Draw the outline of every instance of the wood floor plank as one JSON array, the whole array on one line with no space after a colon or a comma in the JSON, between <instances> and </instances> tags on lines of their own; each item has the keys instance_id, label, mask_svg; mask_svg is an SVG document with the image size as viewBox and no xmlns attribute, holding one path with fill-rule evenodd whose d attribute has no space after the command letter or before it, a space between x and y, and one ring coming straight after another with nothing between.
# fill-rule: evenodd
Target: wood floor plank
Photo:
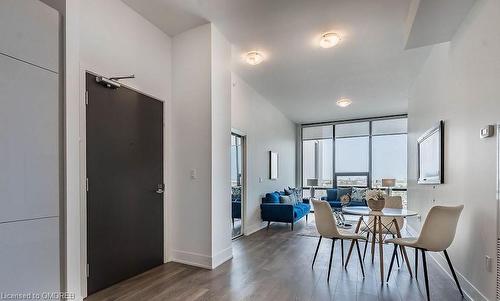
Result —
<instances>
[{"instance_id":1,"label":"wood floor plank","mask_svg":"<svg viewBox=\"0 0 500 301\"><path fill-rule=\"evenodd\" d=\"M311 218L306 226L304 222L296 224L293 233L286 224L273 223L269 230L263 229L250 236L241 238L233 242L233 259L223 264L213 271L172 262L168 263L106 289L86 298L89 301L183 300L197 301L206 300L228 301L237 300L268 300L272 301L305 300L347 300L416 301L425 300L425 288L422 280L418 281L410 277L405 265L401 264L401 268L394 267L389 283L380 283L378 253L373 264L368 255L364 263L366 278L362 276L359 260L356 255L352 257L346 271L342 265L340 244L336 244L333 261L330 282L326 282L331 243L329 239L322 239L314 269L310 268L319 237L310 235L314 222ZM431 299L436 300L462 300L454 282L429 259L429 272L431 287ZM390 262L392 246L385 246L384 259L386 263ZM413 264L413 252L409 251L409 260ZM343 244L348 249L349 243Z\"/></svg>"}]
</instances>

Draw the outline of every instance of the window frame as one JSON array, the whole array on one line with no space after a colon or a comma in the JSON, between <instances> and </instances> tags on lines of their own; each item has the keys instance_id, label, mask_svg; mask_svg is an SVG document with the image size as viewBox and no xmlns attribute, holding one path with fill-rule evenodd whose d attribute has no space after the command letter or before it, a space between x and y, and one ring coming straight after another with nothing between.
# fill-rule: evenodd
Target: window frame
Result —
<instances>
[{"instance_id":1,"label":"window frame","mask_svg":"<svg viewBox=\"0 0 500 301\"><path fill-rule=\"evenodd\" d=\"M332 125L332 138L333 142L332 149L332 164L333 180L332 187L324 188L326 187L316 187L315 190L321 190L325 189L338 188L337 181L337 176L367 176L367 188L373 189L372 182L373 169L372 154L373 150L372 137L376 136L397 135L405 134L408 135L407 130L406 133L372 134L373 126L373 122L376 121L396 119L408 119L408 114L401 114L399 115L394 115L378 117L345 120L325 122L315 123L306 123L300 125L300 184L303 189L310 189L310 187L304 185L303 172L304 161L303 158L303 141L310 140L319 140L317 139L310 139L302 140L304 128L319 126ZM369 139L368 150L368 172L340 172L338 173L335 171L336 141L335 133L336 125L354 123L358 123L361 122L368 122L369 126L368 141ZM392 188L391 191L407 191L407 188ZM338 139L346 138L344 136ZM367 137L364 134L363 137Z\"/></svg>"}]
</instances>

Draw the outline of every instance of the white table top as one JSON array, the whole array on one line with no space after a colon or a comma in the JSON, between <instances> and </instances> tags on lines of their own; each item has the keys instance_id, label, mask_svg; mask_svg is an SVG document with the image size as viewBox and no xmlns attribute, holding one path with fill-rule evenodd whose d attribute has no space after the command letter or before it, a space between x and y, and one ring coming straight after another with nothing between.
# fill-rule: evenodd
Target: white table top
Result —
<instances>
[{"instance_id":1,"label":"white table top","mask_svg":"<svg viewBox=\"0 0 500 301\"><path fill-rule=\"evenodd\" d=\"M361 206L354 206L352 207L345 207L341 210L347 214L365 216L376 216L397 217L401 217L414 216L418 214L417 212L405 209L385 208L381 211L373 211L367 207Z\"/></svg>"}]
</instances>

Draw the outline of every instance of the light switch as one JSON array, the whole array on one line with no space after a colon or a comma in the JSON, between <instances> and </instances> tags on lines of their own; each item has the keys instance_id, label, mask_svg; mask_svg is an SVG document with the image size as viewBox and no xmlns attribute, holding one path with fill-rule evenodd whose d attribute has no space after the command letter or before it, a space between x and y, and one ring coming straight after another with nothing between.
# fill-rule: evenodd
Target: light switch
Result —
<instances>
[{"instance_id":1,"label":"light switch","mask_svg":"<svg viewBox=\"0 0 500 301\"><path fill-rule=\"evenodd\" d=\"M195 180L196 178L197 180L197 174L196 169L193 169L190 171L190 175L191 179Z\"/></svg>"}]
</instances>

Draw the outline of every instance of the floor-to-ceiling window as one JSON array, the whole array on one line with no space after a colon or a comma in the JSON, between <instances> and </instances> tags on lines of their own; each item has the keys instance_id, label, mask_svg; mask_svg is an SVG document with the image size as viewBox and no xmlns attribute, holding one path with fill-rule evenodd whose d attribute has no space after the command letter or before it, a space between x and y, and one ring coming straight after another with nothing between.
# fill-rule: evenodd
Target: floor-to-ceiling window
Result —
<instances>
[{"instance_id":1,"label":"floor-to-ceiling window","mask_svg":"<svg viewBox=\"0 0 500 301\"><path fill-rule=\"evenodd\" d=\"M320 188L329 188L333 187L333 125L322 125L324 126L304 127L302 133L302 155L303 153L302 176L303 186L312 186ZM315 195L317 197L325 196L326 191L323 189L317 189ZM304 190L304 196L309 197L310 190Z\"/></svg>"},{"instance_id":2,"label":"floor-to-ceiling window","mask_svg":"<svg viewBox=\"0 0 500 301\"><path fill-rule=\"evenodd\" d=\"M302 125L302 185L304 189L304 197L310 196L310 188L314 185L316 197L325 196L327 188L351 186L390 189L392 195L401 195L406 206L407 171L406 167L407 161L407 116L367 119L361 121L341 122L335 122L313 125Z\"/></svg>"},{"instance_id":3,"label":"floor-to-ceiling window","mask_svg":"<svg viewBox=\"0 0 500 301\"><path fill-rule=\"evenodd\" d=\"M403 200L403 204L406 208L407 198L406 192L407 186L407 118L401 118L399 119L380 120L372 122L372 187L377 187L391 190L391 195L401 195ZM383 179L394 179L393 187L384 187Z\"/></svg>"}]
</instances>

